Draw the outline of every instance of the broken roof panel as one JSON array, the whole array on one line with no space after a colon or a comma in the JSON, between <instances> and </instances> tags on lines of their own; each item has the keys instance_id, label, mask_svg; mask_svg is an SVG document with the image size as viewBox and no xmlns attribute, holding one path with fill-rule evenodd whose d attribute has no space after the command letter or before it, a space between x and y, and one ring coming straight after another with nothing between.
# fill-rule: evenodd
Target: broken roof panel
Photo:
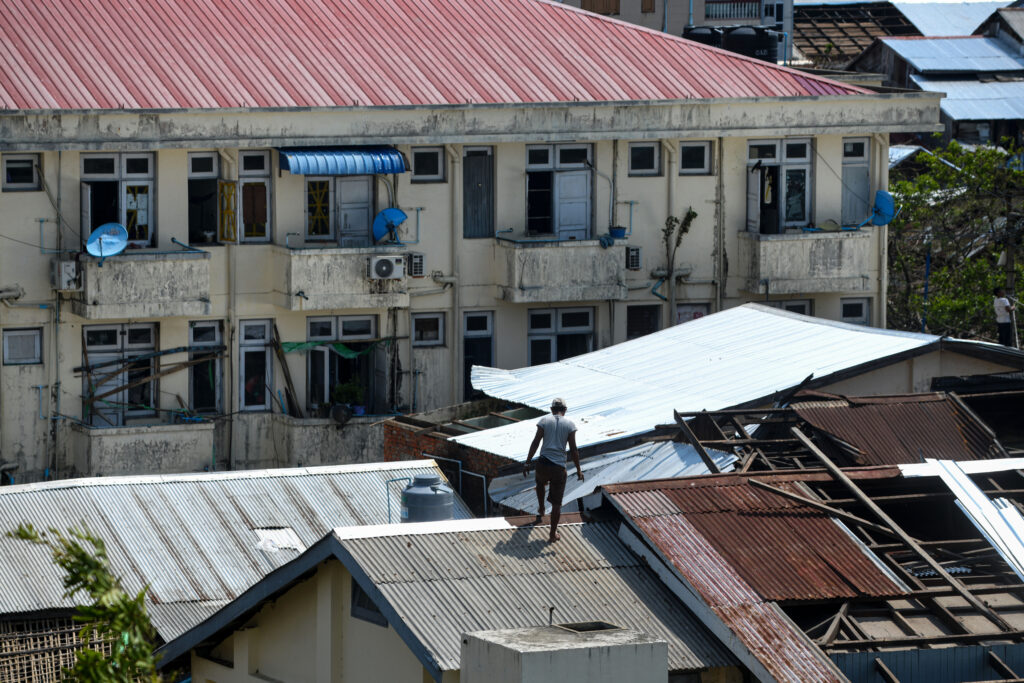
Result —
<instances>
[{"instance_id":1,"label":"broken roof panel","mask_svg":"<svg viewBox=\"0 0 1024 683\"><path fill-rule=\"evenodd\" d=\"M192 0L188 2L138 2L134 0L4 0L0 10L0 108L20 110L114 110L403 106L701 99L862 94L868 90L745 57L552 2L537 0L466 2L459 0L349 0L340 3L311 0ZM145 50L124 50L129 26L133 44L148 46Z\"/></svg>"},{"instance_id":2,"label":"broken roof panel","mask_svg":"<svg viewBox=\"0 0 1024 683\"><path fill-rule=\"evenodd\" d=\"M472 385L491 396L532 406L547 413L553 396L566 398L569 418L577 424L577 445L584 447L646 432L661 424L672 423L674 409L684 412L714 410L761 401L798 385L812 373L816 381L842 371L878 362L897 354L921 350L941 340L936 336L866 327L803 316L756 304L742 305L587 354L549 364L512 370L473 366ZM456 437L451 440L518 461L525 460L527 447L535 432L537 420L525 420L515 424Z\"/></svg>"},{"instance_id":3,"label":"broken roof panel","mask_svg":"<svg viewBox=\"0 0 1024 683\"><path fill-rule=\"evenodd\" d=\"M925 458L960 460L974 460L1005 456L1004 452L989 429L958 401L943 394L919 394L913 395L815 400L798 397L791 405L797 414L817 429L853 446L860 451L858 464L882 465L920 462Z\"/></svg>"},{"instance_id":4,"label":"broken roof panel","mask_svg":"<svg viewBox=\"0 0 1024 683\"><path fill-rule=\"evenodd\" d=\"M295 558L299 551L262 547L257 529L290 528L306 547L337 526L387 523L389 500L396 520L400 510L401 483L385 484L387 480L429 471L445 477L432 460L403 462L252 471L79 479L2 487L0 491L0 532L12 530L22 523L31 523L38 529L80 527L85 519L90 531L105 541L113 568L131 594L148 585L147 599L152 623L162 638L169 640L202 620L226 601L232 600L269 572ZM44 548L0 534L0 557L4 557L4 590L0 592L0 615L73 607L74 602L64 597L63 576ZM455 517L472 518L471 512L456 495Z\"/></svg>"}]
</instances>

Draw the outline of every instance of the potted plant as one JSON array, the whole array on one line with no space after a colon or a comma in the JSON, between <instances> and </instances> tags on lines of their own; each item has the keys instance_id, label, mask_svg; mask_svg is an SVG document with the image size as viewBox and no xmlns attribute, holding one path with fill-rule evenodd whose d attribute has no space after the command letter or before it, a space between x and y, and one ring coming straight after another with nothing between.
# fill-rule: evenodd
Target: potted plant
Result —
<instances>
[{"instance_id":1,"label":"potted plant","mask_svg":"<svg viewBox=\"0 0 1024 683\"><path fill-rule=\"evenodd\" d=\"M336 405L346 405L350 407L354 415L361 415L365 414L364 399L364 390L362 385L353 379L346 382L336 384L332 390L332 402Z\"/></svg>"}]
</instances>

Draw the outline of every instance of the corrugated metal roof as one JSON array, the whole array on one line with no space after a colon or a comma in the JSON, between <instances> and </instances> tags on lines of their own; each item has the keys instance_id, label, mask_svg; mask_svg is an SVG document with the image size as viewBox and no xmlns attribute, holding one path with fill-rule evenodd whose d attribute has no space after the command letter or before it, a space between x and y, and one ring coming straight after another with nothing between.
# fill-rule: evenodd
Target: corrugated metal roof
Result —
<instances>
[{"instance_id":1,"label":"corrugated metal roof","mask_svg":"<svg viewBox=\"0 0 1024 683\"><path fill-rule=\"evenodd\" d=\"M683 479L649 485L629 485L622 492L613 486L606 488L622 509L643 527L647 518L665 519L681 517L700 534L700 542L708 544L763 600L811 600L899 595L904 591L878 565L866 547L852 537L828 515L797 502L749 485L746 477L724 475ZM807 495L797 482L787 482L784 476L777 476L771 484L799 495ZM717 591L709 586L709 605L726 598L716 597Z\"/></svg>"},{"instance_id":2,"label":"corrugated metal roof","mask_svg":"<svg viewBox=\"0 0 1024 683\"><path fill-rule=\"evenodd\" d=\"M998 9L998 16L1012 32L1016 33L1018 39L1024 36L1024 8L1014 7L1004 7ZM982 27L979 25L978 30L980 31Z\"/></svg>"},{"instance_id":3,"label":"corrugated metal roof","mask_svg":"<svg viewBox=\"0 0 1024 683\"><path fill-rule=\"evenodd\" d=\"M571 502L590 494L597 488L608 484L672 478L709 473L708 469L691 444L667 442L641 444L628 449L583 459L580 465L586 479L580 483L571 471L567 479L563 503L565 509ZM494 502L527 514L537 514L537 504L534 479L517 473L492 479L487 491ZM709 454L721 471L730 472L738 458L734 454L708 449ZM545 514L551 511L548 503Z\"/></svg>"},{"instance_id":4,"label":"corrugated metal roof","mask_svg":"<svg viewBox=\"0 0 1024 683\"><path fill-rule=\"evenodd\" d=\"M403 155L393 147L385 146L352 146L337 148L310 148L302 149L288 148L279 150L282 170L301 175L353 175L405 173L408 169Z\"/></svg>"},{"instance_id":5,"label":"corrugated metal roof","mask_svg":"<svg viewBox=\"0 0 1024 683\"><path fill-rule=\"evenodd\" d=\"M389 499L384 481L399 477L413 477L427 469L445 477L432 460L407 462L202 474L95 478L0 487L0 533L29 522L41 529L85 526L105 541L113 569L129 593L150 586L147 596L154 628L168 641L207 617L213 609L233 599L272 570L297 557L294 550L270 552L259 549L256 528L290 527L307 547L338 526L387 523ZM71 607L75 603L63 597L63 573L54 566L46 549L0 535L4 590L0 591L0 615ZM401 482L387 487L395 520L399 519ZM454 514L461 519L473 516L457 496Z\"/></svg>"},{"instance_id":6,"label":"corrugated metal roof","mask_svg":"<svg viewBox=\"0 0 1024 683\"><path fill-rule=\"evenodd\" d=\"M1024 80L1000 81L980 81L975 78L956 80L928 78L924 76L916 75L910 78L916 86L925 91L946 93L940 103L941 111L947 116L957 121L976 120L1009 120L1024 119Z\"/></svg>"},{"instance_id":7,"label":"corrugated metal roof","mask_svg":"<svg viewBox=\"0 0 1024 683\"><path fill-rule=\"evenodd\" d=\"M140 2L133 0L4 0L0 10L0 107L11 109L191 109L367 106L704 99L708 98L806 96L866 93L863 89L759 61L544 0L344 0L187 0Z\"/></svg>"},{"instance_id":8,"label":"corrugated metal roof","mask_svg":"<svg viewBox=\"0 0 1024 683\"><path fill-rule=\"evenodd\" d=\"M649 431L656 425L673 423L673 409L685 412L722 409L765 398L798 385L812 372L815 379L937 342L940 337L839 323L790 313L755 304L747 304L674 326L659 332L556 363L512 370L473 366L472 385L491 396L547 411L554 395L567 399L568 415L577 424L577 445L583 447ZM525 420L514 424L452 438L453 441L522 462L535 431L536 420Z\"/></svg>"},{"instance_id":9,"label":"corrugated metal roof","mask_svg":"<svg viewBox=\"0 0 1024 683\"><path fill-rule=\"evenodd\" d=\"M891 3L925 36L965 36L974 32L978 26L999 9L1007 5L1008 1L942 2L905 2L896 0Z\"/></svg>"},{"instance_id":10,"label":"corrugated metal roof","mask_svg":"<svg viewBox=\"0 0 1024 683\"><path fill-rule=\"evenodd\" d=\"M846 680L823 655L791 622L776 605L763 601L730 564L684 515L634 517L633 522L651 543L655 545L676 571L778 682L793 683L814 681L822 683L837 682ZM629 502L613 495L617 502L622 500L624 509L637 504L636 498L661 496L657 491L630 496ZM640 508L651 504L640 502Z\"/></svg>"},{"instance_id":11,"label":"corrugated metal roof","mask_svg":"<svg viewBox=\"0 0 1024 683\"><path fill-rule=\"evenodd\" d=\"M876 465L920 462L924 458L959 460L974 460L1000 457L1004 455L991 433L970 413L941 393L878 398L863 398L835 401L794 402L792 406L799 416L816 428L852 445L862 453L863 464Z\"/></svg>"},{"instance_id":12,"label":"corrugated metal roof","mask_svg":"<svg viewBox=\"0 0 1024 683\"><path fill-rule=\"evenodd\" d=\"M998 39L978 36L944 38L898 37L885 37L878 39L920 73L983 73L1024 71L1024 58L1016 55Z\"/></svg>"},{"instance_id":13,"label":"corrugated metal roof","mask_svg":"<svg viewBox=\"0 0 1024 683\"><path fill-rule=\"evenodd\" d=\"M628 550L616 536L616 523L560 524L561 540L553 547L546 544L547 526L475 528L459 523L447 523L431 533L397 533L381 536L346 538L342 529L335 536L443 670L459 670L461 637L464 632L546 625L552 605L554 623L603 621L655 635L668 641L669 670L688 671L735 665L736 660L668 590L649 568Z\"/></svg>"}]
</instances>

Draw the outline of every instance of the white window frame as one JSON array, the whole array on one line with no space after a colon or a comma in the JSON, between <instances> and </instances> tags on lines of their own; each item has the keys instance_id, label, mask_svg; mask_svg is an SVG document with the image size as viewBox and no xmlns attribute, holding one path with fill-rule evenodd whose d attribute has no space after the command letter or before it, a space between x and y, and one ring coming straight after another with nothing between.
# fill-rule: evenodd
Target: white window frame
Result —
<instances>
[{"instance_id":1,"label":"white window frame","mask_svg":"<svg viewBox=\"0 0 1024 683\"><path fill-rule=\"evenodd\" d=\"M442 183L446 181L445 170L446 170L444 146L423 146L421 147L411 147L412 166L413 166L410 178L411 182L418 183ZM438 172L434 174L418 173L416 166L416 155L434 153L437 157Z\"/></svg>"},{"instance_id":2,"label":"white window frame","mask_svg":"<svg viewBox=\"0 0 1024 683\"><path fill-rule=\"evenodd\" d=\"M153 153L123 153L121 159L121 177L125 180L152 180L155 176L155 159ZM145 160L147 163L147 171L140 173L128 171L128 160Z\"/></svg>"},{"instance_id":3,"label":"white window frame","mask_svg":"<svg viewBox=\"0 0 1024 683\"><path fill-rule=\"evenodd\" d=\"M679 148L679 175L711 175L711 141L685 141L680 143ZM701 147L704 149L704 165L700 168L683 168L683 149Z\"/></svg>"},{"instance_id":4,"label":"white window frame","mask_svg":"<svg viewBox=\"0 0 1024 683\"><path fill-rule=\"evenodd\" d=\"M82 183L103 182L118 182L118 198L119 222L127 228L128 202L128 187L146 187L148 200L146 227L148 232L148 240L130 240L129 244L144 247L151 247L156 245L156 217L157 213L155 171L156 155L152 152L140 152L136 153L112 153L82 154L80 162ZM85 164L88 159L110 158L114 163L114 172L110 174L106 173L85 173ZM148 163L148 170L144 173L130 173L126 171L128 159L145 159ZM91 208L92 207L82 207L83 218Z\"/></svg>"},{"instance_id":5,"label":"white window frame","mask_svg":"<svg viewBox=\"0 0 1024 683\"><path fill-rule=\"evenodd\" d=\"M220 179L219 156L217 152L189 152L188 157L187 179ZM193 171L193 160L197 159L212 159L212 171Z\"/></svg>"},{"instance_id":6,"label":"white window frame","mask_svg":"<svg viewBox=\"0 0 1024 683\"><path fill-rule=\"evenodd\" d=\"M91 358L99 354L107 354L120 355L123 362L129 357L150 351L156 352L159 348L158 328L157 323L124 323L108 325L85 325L85 351ZM133 409L127 405L121 406L119 418L121 425L127 424L128 418L159 415L159 379L153 379L149 384L154 409ZM88 344L88 331L114 331L116 339L115 344ZM141 329L149 330L151 341L142 343L129 343L129 332ZM109 386L98 386L95 394L101 394L110 389L117 388L117 384ZM90 421L92 415L101 413L94 402L90 411ZM123 385L129 383L130 371L125 369ZM156 371L159 363L150 358L151 368ZM88 391L88 380L84 375L83 381ZM96 372L102 374L109 370L100 369ZM128 397L127 389L121 389L125 392L125 401Z\"/></svg>"},{"instance_id":7,"label":"white window frame","mask_svg":"<svg viewBox=\"0 0 1024 683\"><path fill-rule=\"evenodd\" d=\"M588 352L593 351L595 323L594 318L596 310L592 307L572 307L566 308L528 309L527 344L528 365L532 365L532 342L536 340L549 340L551 345L551 362L557 361L558 337L563 334L589 334ZM569 313L578 313L585 312L589 314L589 324L585 326L562 326L562 315ZM552 313L553 328L531 328L530 324L533 314Z\"/></svg>"},{"instance_id":8,"label":"white window frame","mask_svg":"<svg viewBox=\"0 0 1024 683\"><path fill-rule=\"evenodd\" d=\"M810 164L812 155L812 146L813 142L811 138L787 138L781 140L782 146L783 156L782 160L784 165L803 164ZM806 144L806 154L803 156L789 156L788 146L794 144Z\"/></svg>"},{"instance_id":9,"label":"white window frame","mask_svg":"<svg viewBox=\"0 0 1024 683\"><path fill-rule=\"evenodd\" d=\"M662 176L661 159L661 143L658 141L651 142L646 140L645 142L631 142L628 146L628 175L641 177L646 176ZM649 148L653 149L653 168L647 169L638 169L633 166L633 160L632 151L636 148Z\"/></svg>"},{"instance_id":10,"label":"white window frame","mask_svg":"<svg viewBox=\"0 0 1024 683\"><path fill-rule=\"evenodd\" d=\"M589 168L592 164L593 146L590 144L556 144L554 147L554 170L579 170ZM563 163L561 160L561 153L569 150L583 150L587 153L585 161L577 163L567 162Z\"/></svg>"},{"instance_id":11,"label":"white window frame","mask_svg":"<svg viewBox=\"0 0 1024 683\"><path fill-rule=\"evenodd\" d=\"M120 155L116 153L89 153L80 155L80 176L83 181L106 180L117 180L121 179L120 170L121 166L120 161ZM87 161L105 158L112 159L114 164L113 172L109 173L92 173L86 172L85 167Z\"/></svg>"},{"instance_id":12,"label":"white window frame","mask_svg":"<svg viewBox=\"0 0 1024 683\"><path fill-rule=\"evenodd\" d=\"M247 412L258 412L271 410L273 397L273 387L274 371L272 363L271 346L271 329L272 321L265 319L260 320L247 320L239 321L239 410ZM257 404L247 405L245 395L246 371L246 353L255 351L261 347L265 355L265 365L266 369L265 382L266 393L263 404ZM257 329L262 327L264 331L264 339L246 339L245 334L249 328Z\"/></svg>"},{"instance_id":13,"label":"white window frame","mask_svg":"<svg viewBox=\"0 0 1024 683\"><path fill-rule=\"evenodd\" d=\"M222 323L218 320L210 321L189 321L189 345L193 347L217 347L223 345ZM209 414L223 414L223 366L220 358L214 358L212 361L214 365L214 380L215 406L212 412L208 410L200 411ZM214 341L196 341L194 331L198 328L206 328L211 326L215 332ZM195 398L192 391L193 385L193 373L197 371L197 366L189 366L189 409L194 412L200 412L195 406ZM209 353L209 351L199 351L193 350L190 354L190 360L201 354Z\"/></svg>"},{"instance_id":14,"label":"white window frame","mask_svg":"<svg viewBox=\"0 0 1024 683\"><path fill-rule=\"evenodd\" d=\"M856 297L852 298L840 298L840 320L845 323L869 326L871 323L871 301L870 297ZM842 308L846 305L851 305L854 304L861 304L863 313L859 316L845 316Z\"/></svg>"},{"instance_id":15,"label":"white window frame","mask_svg":"<svg viewBox=\"0 0 1024 683\"><path fill-rule=\"evenodd\" d=\"M780 140L748 140L748 148L747 161L748 165L755 165L759 160L763 163L777 163L781 161L780 150ZM771 145L774 149L773 156L769 158L765 157L756 157L752 156L753 148L758 147L766 147Z\"/></svg>"},{"instance_id":16,"label":"white window frame","mask_svg":"<svg viewBox=\"0 0 1024 683\"><path fill-rule=\"evenodd\" d=\"M238 154L238 177L270 177L272 170L269 150L241 150ZM244 169L244 158L262 157L264 169Z\"/></svg>"},{"instance_id":17,"label":"white window frame","mask_svg":"<svg viewBox=\"0 0 1024 683\"><path fill-rule=\"evenodd\" d=\"M463 321L463 337L493 337L493 311L487 310L485 311L468 311L464 312ZM487 324L485 330L468 330L468 319L471 317L480 317L485 319Z\"/></svg>"},{"instance_id":18,"label":"white window frame","mask_svg":"<svg viewBox=\"0 0 1024 683\"><path fill-rule=\"evenodd\" d=\"M554 145L528 145L526 148L526 171L533 171L554 170ZM531 151L540 151L545 149L548 158L547 162L541 163L530 163L529 156Z\"/></svg>"},{"instance_id":19,"label":"white window frame","mask_svg":"<svg viewBox=\"0 0 1024 683\"><path fill-rule=\"evenodd\" d=\"M371 340L377 338L377 315L361 315L357 316L338 316L337 331L339 341L348 341ZM371 324L369 333L359 334L356 333L350 334L345 333L345 322L356 322L358 321L367 321Z\"/></svg>"},{"instance_id":20,"label":"white window frame","mask_svg":"<svg viewBox=\"0 0 1024 683\"><path fill-rule=\"evenodd\" d=\"M574 308L558 308L556 320L556 333L563 333L594 332L594 312L592 307L576 307ZM566 314L587 313L589 322L585 325L563 325L562 320Z\"/></svg>"},{"instance_id":21,"label":"white window frame","mask_svg":"<svg viewBox=\"0 0 1024 683\"><path fill-rule=\"evenodd\" d=\"M866 137L851 137L842 139L843 149L842 157L843 159L843 164L860 165L868 163L870 154L870 139ZM859 144L864 144L864 152L860 155L846 155L846 144Z\"/></svg>"},{"instance_id":22,"label":"white window frame","mask_svg":"<svg viewBox=\"0 0 1024 683\"><path fill-rule=\"evenodd\" d=\"M41 155L36 153L31 154L2 154L2 160L3 166L2 171L3 177L2 191L9 191L13 192L20 191L37 191L41 189L41 180L40 176L41 160ZM32 172L32 181L28 183L8 182L7 178L8 172L8 163L12 161L30 161Z\"/></svg>"},{"instance_id":23,"label":"white window frame","mask_svg":"<svg viewBox=\"0 0 1024 683\"><path fill-rule=\"evenodd\" d=\"M778 184L780 220L781 228L806 226L814 221L814 205L813 198L816 180L813 167L814 145L814 138L800 138L785 138L774 140L748 140L747 171L759 162L765 166L773 166L778 168ZM787 191L786 174L787 170L804 170L807 180L804 201L804 210L805 218L801 220L793 220L785 212L787 200ZM796 157L787 157L786 144L806 143L806 156ZM774 146L774 158L756 158L752 156L753 147Z\"/></svg>"},{"instance_id":24,"label":"white window frame","mask_svg":"<svg viewBox=\"0 0 1024 683\"><path fill-rule=\"evenodd\" d=\"M430 313L415 313L411 314L411 328L412 346L417 347L433 347L445 345L445 312L432 312ZM416 340L416 331L417 323L422 320L434 320L435 318L438 322L438 339L434 340Z\"/></svg>"},{"instance_id":25,"label":"white window frame","mask_svg":"<svg viewBox=\"0 0 1024 683\"><path fill-rule=\"evenodd\" d=\"M3 365L37 365L42 364L42 328L21 328L17 329L3 329ZM34 341L34 354L31 359L14 360L10 358L9 340L15 337L31 337Z\"/></svg>"},{"instance_id":26,"label":"white window frame","mask_svg":"<svg viewBox=\"0 0 1024 683\"><path fill-rule=\"evenodd\" d=\"M557 325L557 309L530 309L528 312L528 321L527 330L528 334L534 334L541 335L547 333L554 333ZM532 327L533 317L536 314L545 314L550 315L551 325L544 327Z\"/></svg>"},{"instance_id":27,"label":"white window frame","mask_svg":"<svg viewBox=\"0 0 1024 683\"><path fill-rule=\"evenodd\" d=\"M809 299L794 299L792 300L783 300L762 302L767 306L788 312L798 313L803 315L814 316L813 300ZM802 311L798 311L788 310L791 308L802 308Z\"/></svg>"}]
</instances>

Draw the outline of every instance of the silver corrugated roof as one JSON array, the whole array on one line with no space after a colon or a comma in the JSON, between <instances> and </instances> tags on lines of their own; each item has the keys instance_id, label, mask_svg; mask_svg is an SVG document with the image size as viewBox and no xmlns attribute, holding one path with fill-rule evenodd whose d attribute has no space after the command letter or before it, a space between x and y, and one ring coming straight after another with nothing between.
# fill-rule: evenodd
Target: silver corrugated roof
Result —
<instances>
[{"instance_id":1,"label":"silver corrugated roof","mask_svg":"<svg viewBox=\"0 0 1024 683\"><path fill-rule=\"evenodd\" d=\"M710 472L691 444L668 441L642 444L623 450L583 459L580 464L585 478L583 482L578 481L570 465L562 506L592 493L600 486L609 484L686 477ZM494 502L527 514L537 514L537 504L534 478L515 473L493 479L487 491ZM738 458L732 454L707 448L708 453L721 471L730 472ZM550 511L550 504L546 504L545 515Z\"/></svg>"},{"instance_id":2,"label":"silver corrugated roof","mask_svg":"<svg viewBox=\"0 0 1024 683\"><path fill-rule=\"evenodd\" d=\"M459 670L461 635L467 632L547 625L551 606L553 623L602 621L652 634L668 641L669 670L689 671L735 665L735 659L661 582L652 571L625 547L616 535L617 523L560 524L560 541L553 546L546 542L548 527L511 527L503 520L494 520L491 529L480 523L443 523L431 528L431 533L405 533L424 525L407 525L387 535L373 535L371 530L336 530L335 536L351 556L442 670Z\"/></svg>"},{"instance_id":3,"label":"silver corrugated roof","mask_svg":"<svg viewBox=\"0 0 1024 683\"><path fill-rule=\"evenodd\" d=\"M1009 120L1024 119L1024 81L997 81L983 82L976 79L958 80L931 79L918 75L912 77L912 81L922 90L945 93L945 97L939 102L942 112L952 119L960 121L971 120Z\"/></svg>"},{"instance_id":4,"label":"silver corrugated roof","mask_svg":"<svg viewBox=\"0 0 1024 683\"><path fill-rule=\"evenodd\" d=\"M994 38L969 36L946 38L884 37L879 39L920 73L980 73L1024 71L1024 58L1015 55L1005 44Z\"/></svg>"},{"instance_id":5,"label":"silver corrugated roof","mask_svg":"<svg viewBox=\"0 0 1024 683\"><path fill-rule=\"evenodd\" d=\"M139 592L147 583L151 621L163 639L169 640L208 617L216 608L232 600L272 570L297 557L297 550L261 551L256 528L290 527L307 548L338 526L387 523L389 496L394 520L399 520L401 483L392 483L385 494L385 480L432 471L445 478L432 460L221 473L82 479L0 487L0 533L15 529L20 523L30 523L41 529L86 526L106 543L112 566L128 592ZM28 612L73 606L73 602L63 597L62 573L53 566L47 549L0 535L0 563L3 589L0 593L0 614ZM463 502L456 496L455 514L460 520L473 517Z\"/></svg>"},{"instance_id":6,"label":"silver corrugated roof","mask_svg":"<svg viewBox=\"0 0 1024 683\"><path fill-rule=\"evenodd\" d=\"M1007 0L996 1L950 2L905 2L895 0L891 3L925 36L965 36L972 33L995 12L1008 4Z\"/></svg>"},{"instance_id":7,"label":"silver corrugated roof","mask_svg":"<svg viewBox=\"0 0 1024 683\"><path fill-rule=\"evenodd\" d=\"M568 417L576 423L578 447L603 443L652 430L656 425L673 423L673 409L685 412L722 409L760 399L797 385L813 372L815 379L939 341L937 336L852 325L795 314L756 304L747 304L681 324L653 334L559 362L513 370L473 366L472 385L491 396L548 411L552 397L561 396L568 402ZM455 437L450 440L522 462L536 430L536 420L525 420L514 424Z\"/></svg>"}]
</instances>

